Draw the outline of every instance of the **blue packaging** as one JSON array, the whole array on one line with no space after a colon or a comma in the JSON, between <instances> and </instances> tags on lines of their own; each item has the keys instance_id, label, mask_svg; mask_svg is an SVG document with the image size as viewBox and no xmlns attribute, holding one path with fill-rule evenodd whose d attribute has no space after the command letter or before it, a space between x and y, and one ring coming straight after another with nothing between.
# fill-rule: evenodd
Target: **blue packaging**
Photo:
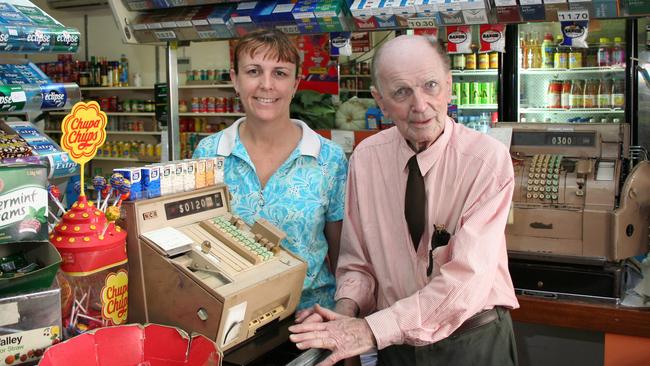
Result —
<instances>
[{"instance_id":1,"label":"blue packaging","mask_svg":"<svg viewBox=\"0 0 650 366\"><path fill-rule=\"evenodd\" d=\"M47 155L60 152L57 148L52 142L44 138L39 140L31 140L27 141L29 146L31 147L33 151L40 155Z\"/></svg>"},{"instance_id":2,"label":"blue packaging","mask_svg":"<svg viewBox=\"0 0 650 366\"><path fill-rule=\"evenodd\" d=\"M273 23L273 11L276 5L277 1L265 1L255 8L251 16L253 21L256 25L260 25L270 27Z\"/></svg>"},{"instance_id":3,"label":"blue packaging","mask_svg":"<svg viewBox=\"0 0 650 366\"><path fill-rule=\"evenodd\" d=\"M132 201L142 199L142 177L141 168L133 167L129 168L114 169L113 172L122 174L124 178L128 179L131 184L131 189L129 199L127 200Z\"/></svg>"},{"instance_id":4,"label":"blue packaging","mask_svg":"<svg viewBox=\"0 0 650 366\"><path fill-rule=\"evenodd\" d=\"M160 166L154 166L146 166L141 169L142 177L142 192L143 198L152 198L159 197L161 193Z\"/></svg>"},{"instance_id":5,"label":"blue packaging","mask_svg":"<svg viewBox=\"0 0 650 366\"><path fill-rule=\"evenodd\" d=\"M294 23L294 20L292 12L296 4L296 0L278 0L274 8L272 13L274 22L279 23Z\"/></svg>"},{"instance_id":6,"label":"blue packaging","mask_svg":"<svg viewBox=\"0 0 650 366\"><path fill-rule=\"evenodd\" d=\"M26 17L14 7L10 4L4 2L0 4L0 23L5 24L11 25L26 26L32 26L36 24Z\"/></svg>"},{"instance_id":7,"label":"blue packaging","mask_svg":"<svg viewBox=\"0 0 650 366\"><path fill-rule=\"evenodd\" d=\"M40 86L40 90L42 99L41 109L62 109L65 105L67 101L67 95L63 84L46 84Z\"/></svg>"},{"instance_id":8,"label":"blue packaging","mask_svg":"<svg viewBox=\"0 0 650 366\"><path fill-rule=\"evenodd\" d=\"M28 122L20 121L22 122L8 122L7 125L21 137L26 141L38 140L41 141L47 138L41 134L38 130L32 123Z\"/></svg>"},{"instance_id":9,"label":"blue packaging","mask_svg":"<svg viewBox=\"0 0 650 366\"><path fill-rule=\"evenodd\" d=\"M57 153L48 155L47 157L49 161L49 174L48 178L59 178L64 177L73 176L79 173L80 166L70 158L67 152L59 152Z\"/></svg>"}]
</instances>

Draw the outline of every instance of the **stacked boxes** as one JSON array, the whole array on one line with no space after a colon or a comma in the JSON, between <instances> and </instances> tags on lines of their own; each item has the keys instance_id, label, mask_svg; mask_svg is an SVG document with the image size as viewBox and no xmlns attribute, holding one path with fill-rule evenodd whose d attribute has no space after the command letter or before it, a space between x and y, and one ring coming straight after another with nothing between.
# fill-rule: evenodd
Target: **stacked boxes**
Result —
<instances>
[{"instance_id":1,"label":"stacked boxes","mask_svg":"<svg viewBox=\"0 0 650 366\"><path fill-rule=\"evenodd\" d=\"M119 173L131 181L131 192L129 200L149 199L174 193L191 191L216 184L223 183L224 175L223 169L224 165L224 157L216 157L218 158L191 159L148 165L144 167L134 167L114 169L113 173Z\"/></svg>"}]
</instances>

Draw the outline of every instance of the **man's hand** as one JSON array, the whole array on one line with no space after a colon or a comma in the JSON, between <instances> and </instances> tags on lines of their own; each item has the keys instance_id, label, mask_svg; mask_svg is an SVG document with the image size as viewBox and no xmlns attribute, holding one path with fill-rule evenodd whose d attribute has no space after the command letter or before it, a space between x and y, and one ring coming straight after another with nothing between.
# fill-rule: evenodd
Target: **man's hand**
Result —
<instances>
[{"instance_id":1,"label":"man's hand","mask_svg":"<svg viewBox=\"0 0 650 366\"><path fill-rule=\"evenodd\" d=\"M356 317L358 313L358 307L353 300L346 298L342 298L337 301L334 313L330 312L324 313L315 309L318 307L322 309L318 304L313 306L312 308L304 309L296 313L296 317L295 319L296 323L306 323L323 322L337 319L342 315L345 317ZM323 316L329 316L326 318Z\"/></svg>"},{"instance_id":2,"label":"man's hand","mask_svg":"<svg viewBox=\"0 0 650 366\"><path fill-rule=\"evenodd\" d=\"M376 342L369 326L365 320L345 316L316 305L314 308L314 314L318 314L322 319L326 319L328 322L315 322L299 324L289 327L289 331L295 334L290 335L290 340L296 343L297 348L304 350L310 348L318 348L331 350L332 354L316 366L330 366L343 359L358 355L371 349L375 346Z\"/></svg>"}]
</instances>

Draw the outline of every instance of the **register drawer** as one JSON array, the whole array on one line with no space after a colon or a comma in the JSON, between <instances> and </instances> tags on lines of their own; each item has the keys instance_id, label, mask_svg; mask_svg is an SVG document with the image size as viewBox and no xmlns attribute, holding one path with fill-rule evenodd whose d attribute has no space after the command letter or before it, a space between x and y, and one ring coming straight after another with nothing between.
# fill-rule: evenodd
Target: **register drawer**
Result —
<instances>
[{"instance_id":1,"label":"register drawer","mask_svg":"<svg viewBox=\"0 0 650 366\"><path fill-rule=\"evenodd\" d=\"M582 228L583 215L581 211L572 211L556 209L538 208L522 208L514 207L513 212L513 223L506 226L506 232L508 235L565 239L575 239L582 240Z\"/></svg>"}]
</instances>

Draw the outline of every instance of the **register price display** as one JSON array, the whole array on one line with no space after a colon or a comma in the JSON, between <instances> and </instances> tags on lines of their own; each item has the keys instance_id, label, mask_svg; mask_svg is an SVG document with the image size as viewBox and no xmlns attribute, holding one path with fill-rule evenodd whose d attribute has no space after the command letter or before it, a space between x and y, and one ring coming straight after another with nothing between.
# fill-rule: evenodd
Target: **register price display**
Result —
<instances>
[{"instance_id":1,"label":"register price display","mask_svg":"<svg viewBox=\"0 0 650 366\"><path fill-rule=\"evenodd\" d=\"M167 220L174 219L209 210L223 207L223 200L220 192L201 196L188 199L181 200L164 204Z\"/></svg>"},{"instance_id":2,"label":"register price display","mask_svg":"<svg viewBox=\"0 0 650 366\"><path fill-rule=\"evenodd\" d=\"M596 138L595 133L591 132L565 132L548 131L544 132L514 132L512 138L512 145L521 146L569 146L588 147L595 146Z\"/></svg>"}]
</instances>

